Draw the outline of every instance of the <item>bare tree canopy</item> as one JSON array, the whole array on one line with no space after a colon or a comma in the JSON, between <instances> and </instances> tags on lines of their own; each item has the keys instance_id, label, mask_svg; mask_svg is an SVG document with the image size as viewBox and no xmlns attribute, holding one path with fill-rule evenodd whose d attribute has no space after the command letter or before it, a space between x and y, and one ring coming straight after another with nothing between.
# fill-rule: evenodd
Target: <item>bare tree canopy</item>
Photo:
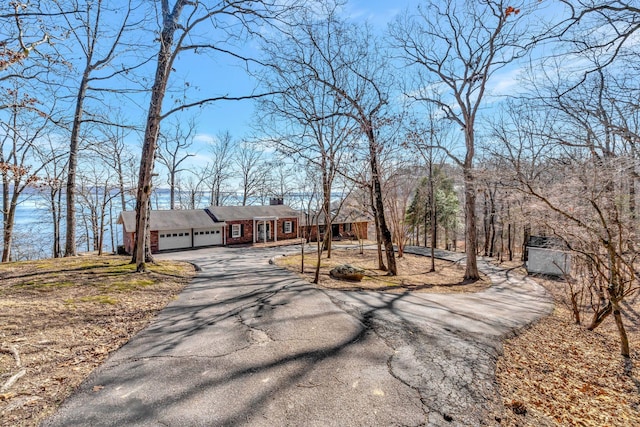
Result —
<instances>
[{"instance_id":1,"label":"bare tree canopy","mask_svg":"<svg viewBox=\"0 0 640 427\"><path fill-rule=\"evenodd\" d=\"M136 221L135 246L132 262L136 263L138 271L145 271L145 262L153 260L147 242L149 198L151 193L154 161L161 120L169 115L187 108L221 100L252 98L259 95L253 94L238 97L229 95L210 97L172 107L165 108L164 99L172 70L180 54L184 52L217 52L241 58L240 50L230 42L253 37L259 37L265 26L277 31L279 24L283 22L296 7L296 2L283 3L267 1L247 1L203 3L186 0L177 0L172 4L167 0L162 0L159 20L161 27L158 39L158 51L154 81L151 91L151 96L144 135L136 203ZM212 42L210 36L203 36L208 31L224 35L220 43ZM249 62L251 58L243 58Z\"/></svg>"},{"instance_id":2,"label":"bare tree canopy","mask_svg":"<svg viewBox=\"0 0 640 427\"><path fill-rule=\"evenodd\" d=\"M473 165L476 148L476 123L487 92L489 83L495 72L525 55L532 46L534 38L526 24L521 22L523 17L533 13L531 8L525 8L526 2L513 3L504 1L468 2L448 0L428 2L414 14L408 13L397 20L390 30L396 47L408 65L416 70L415 81L407 95L416 101L436 104L447 119L458 125L463 134L465 148L463 155L447 150L451 158L463 168L465 185L466 279L475 280L479 278L476 257L477 244L475 203L476 193Z\"/></svg>"}]
</instances>

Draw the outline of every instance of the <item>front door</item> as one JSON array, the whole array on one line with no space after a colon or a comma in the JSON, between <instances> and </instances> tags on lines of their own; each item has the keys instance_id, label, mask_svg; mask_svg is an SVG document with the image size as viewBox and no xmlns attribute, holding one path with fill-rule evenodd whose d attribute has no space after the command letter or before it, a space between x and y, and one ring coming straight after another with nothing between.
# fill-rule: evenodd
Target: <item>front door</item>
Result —
<instances>
[{"instance_id":1,"label":"front door","mask_svg":"<svg viewBox=\"0 0 640 427\"><path fill-rule=\"evenodd\" d=\"M268 241L271 239L271 223L269 222L263 223L265 222L259 222L258 225L258 240L259 242ZM265 233L265 224L266 226L266 236Z\"/></svg>"},{"instance_id":2,"label":"front door","mask_svg":"<svg viewBox=\"0 0 640 427\"><path fill-rule=\"evenodd\" d=\"M336 239L340 237L340 233L339 228L340 230L339 224L332 224L332 239Z\"/></svg>"}]
</instances>

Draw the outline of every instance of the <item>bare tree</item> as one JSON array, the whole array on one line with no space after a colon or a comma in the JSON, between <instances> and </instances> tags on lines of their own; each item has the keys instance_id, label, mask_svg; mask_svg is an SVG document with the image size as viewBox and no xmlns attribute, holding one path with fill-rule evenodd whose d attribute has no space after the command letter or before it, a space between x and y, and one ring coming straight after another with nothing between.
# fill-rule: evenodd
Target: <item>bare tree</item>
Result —
<instances>
[{"instance_id":1,"label":"bare tree","mask_svg":"<svg viewBox=\"0 0 640 427\"><path fill-rule=\"evenodd\" d=\"M1 111L5 114L5 120L0 120L0 171L2 194L3 240L2 262L7 262L11 260L11 247L17 206L21 202L20 197L27 188L34 186L39 179L38 175L43 169L47 163L55 160L55 158L44 159L43 163L39 162L38 152L40 141L49 128L48 115L38 109L37 100L26 94L16 87L1 94L12 107Z\"/></svg>"},{"instance_id":2,"label":"bare tree","mask_svg":"<svg viewBox=\"0 0 640 427\"><path fill-rule=\"evenodd\" d=\"M296 2L280 2L245 0L233 1L195 2L188 0L175 0L171 5L170 0L161 0L161 6L159 20L161 26L158 38L158 50L155 75L153 83L144 136L136 201L136 227L134 251L132 261L137 264L137 271L145 271L145 262L153 261L150 250L146 244L147 239L149 200L151 194L153 169L158 136L162 119L178 111L216 101L256 98L255 94L234 97L227 95L215 96L181 104L163 112L163 102L173 67L180 53L209 51L214 53L227 54L250 63L250 58L244 58L234 48L232 41L243 40L249 35L258 37L258 29L263 30L274 22L280 22L287 18L287 13L296 7ZM222 31L228 44L217 45L211 41L211 32ZM278 26L272 25L272 29L277 30Z\"/></svg>"},{"instance_id":3,"label":"bare tree","mask_svg":"<svg viewBox=\"0 0 640 427\"><path fill-rule=\"evenodd\" d=\"M127 34L140 28L141 22L133 18L135 8L133 0L129 0L125 6L111 9L103 1L93 2L88 1L82 4L83 11L77 6L77 12L63 15L64 23L74 44L68 48L81 54L81 71L77 85L74 89L74 112L71 128L66 193L66 229L65 256L76 256L75 232L76 226L76 177L79 153L82 136L82 125L88 122L104 122L103 118L86 110L86 104L90 94L95 97L107 92L116 92L107 88L106 82L113 79L117 76L126 75L141 66L141 62L125 65L120 57L124 51L134 46L125 44ZM62 13L62 2L59 6Z\"/></svg>"},{"instance_id":4,"label":"bare tree","mask_svg":"<svg viewBox=\"0 0 640 427\"><path fill-rule=\"evenodd\" d=\"M559 55L565 57L576 56L587 59L586 65L582 68L580 78L574 82L574 87L585 82L589 76L614 64L619 60L628 60L631 67L635 67L637 73L637 57L638 53L634 46L633 38L640 29L640 8L634 1L618 0L613 1L595 0L560 0L569 10L568 16L563 15L548 31L548 38L561 43L563 48Z\"/></svg>"},{"instance_id":5,"label":"bare tree","mask_svg":"<svg viewBox=\"0 0 640 427\"><path fill-rule=\"evenodd\" d=\"M236 164L237 164L240 176L240 184L242 195L241 205L245 206L250 198L256 195L262 188L263 184L267 178L270 170L269 166L262 160L263 152L258 150L250 142L244 141L239 144L237 152Z\"/></svg>"},{"instance_id":6,"label":"bare tree","mask_svg":"<svg viewBox=\"0 0 640 427\"><path fill-rule=\"evenodd\" d=\"M189 174L185 177L184 174L177 183L179 202L181 206L185 206L189 209L196 209L201 207L206 197L205 193L207 176L206 168L197 168L189 170Z\"/></svg>"},{"instance_id":7,"label":"bare tree","mask_svg":"<svg viewBox=\"0 0 640 427\"><path fill-rule=\"evenodd\" d=\"M465 189L466 268L465 279L474 280L479 278L476 255L477 240L476 229L476 191L473 165L476 148L476 122L487 91L489 82L496 71L526 54L532 42L531 28L521 21L531 13L531 7L525 8L523 4L497 0L478 2L463 2L454 0L428 2L425 7L419 7L415 15L408 15L398 20L391 28L391 34L400 53L416 71L416 87L411 89L409 96L417 101L436 104L447 118L460 127L463 133L465 151L463 155L448 151L452 159L463 169Z\"/></svg>"},{"instance_id":8,"label":"bare tree","mask_svg":"<svg viewBox=\"0 0 640 427\"><path fill-rule=\"evenodd\" d=\"M66 4L67 9L59 9L56 2L38 2L4 1L0 6L0 82L9 79L19 79L27 81L37 78L48 72L45 64L59 61L52 43L58 37L53 33L57 30L48 22L67 14L71 14L77 11L72 4ZM0 104L0 109L6 106Z\"/></svg>"},{"instance_id":9,"label":"bare tree","mask_svg":"<svg viewBox=\"0 0 640 427\"><path fill-rule=\"evenodd\" d=\"M297 49L304 54L302 63L298 64L307 80L298 83L298 87L311 83L323 89L321 93L325 98L319 102L328 107L311 113L319 113L317 120L332 120L336 117L345 117L352 123L345 128L353 127L366 141L376 215L382 241L385 247L389 274L397 274L393 244L385 213L378 157L383 145L382 130L392 122L392 114L385 110L388 104L389 92L392 80L384 61L381 47L367 28L348 24L339 18L336 7L328 1L319 19L309 19L308 24L295 27L289 35Z\"/></svg>"},{"instance_id":10,"label":"bare tree","mask_svg":"<svg viewBox=\"0 0 640 427\"><path fill-rule=\"evenodd\" d=\"M93 162L84 166L81 168L79 194L82 201L82 213L88 228L87 238L91 243L92 250L97 251L98 255L102 255L104 246L104 240L110 208L112 201L120 196L118 187L112 184L116 172L110 168L105 168Z\"/></svg>"},{"instance_id":11,"label":"bare tree","mask_svg":"<svg viewBox=\"0 0 640 427\"><path fill-rule=\"evenodd\" d=\"M292 194L296 189L295 184L297 173L297 165L285 157L277 156L267 163L266 166L269 170L269 176L265 177L264 188L263 192L268 194L273 197L285 200L289 200Z\"/></svg>"},{"instance_id":12,"label":"bare tree","mask_svg":"<svg viewBox=\"0 0 640 427\"><path fill-rule=\"evenodd\" d=\"M232 177L233 157L235 154L236 145L229 131L224 131L219 134L210 147L210 152L211 160L207 166L208 183L210 190L210 204L214 206L223 206L225 198L224 191L227 181Z\"/></svg>"},{"instance_id":13,"label":"bare tree","mask_svg":"<svg viewBox=\"0 0 640 427\"><path fill-rule=\"evenodd\" d=\"M302 25L296 26L282 39L272 41L266 48L271 66L267 75L263 78L265 86L276 95L262 101L261 110L265 112L262 122L263 127L271 129L275 136L272 142L276 149L285 156L303 159L317 168L322 196L321 208L324 227L320 257L323 249L327 249L327 257L331 257L332 217L340 212L331 208L334 186L344 155L354 147L354 136L356 129L345 114L345 109L337 96L327 90L326 86L318 77L330 74L329 64L326 58L334 55L337 48L334 29L340 31L336 25L334 4L328 2L323 4L324 10L317 16L318 11L311 12L300 19ZM320 267L318 262L315 281L317 281Z\"/></svg>"},{"instance_id":14,"label":"bare tree","mask_svg":"<svg viewBox=\"0 0 640 427\"><path fill-rule=\"evenodd\" d=\"M183 163L187 160L196 155L186 151L191 148L196 130L195 120L192 118L185 124L186 130L181 121L177 120L171 124L172 132L166 131L160 133L158 140L158 149L157 158L160 163L167 169L170 194L170 209L175 210L175 196L177 185L178 175L185 170Z\"/></svg>"},{"instance_id":15,"label":"bare tree","mask_svg":"<svg viewBox=\"0 0 640 427\"><path fill-rule=\"evenodd\" d=\"M61 242L61 230L63 210L63 204L62 200L64 184L64 178L66 174L67 145L55 140L49 135L42 138L47 141L38 151L39 162L45 166L40 173L40 178L37 183L39 193L46 203L46 208L51 215L51 221L53 230L52 243L52 258L60 258L63 254Z\"/></svg>"},{"instance_id":16,"label":"bare tree","mask_svg":"<svg viewBox=\"0 0 640 427\"><path fill-rule=\"evenodd\" d=\"M390 223L393 234L393 238L398 249L398 257L401 258L404 253L404 249L408 239L409 239L410 227L409 221L407 221L407 212L410 205L411 197L414 194L419 177L416 175L418 172L417 168L406 161L396 161L396 168L386 180L385 191L385 204L389 213Z\"/></svg>"},{"instance_id":17,"label":"bare tree","mask_svg":"<svg viewBox=\"0 0 640 427\"><path fill-rule=\"evenodd\" d=\"M130 173L135 167L137 160L130 147L126 144L125 139L134 129L126 125L125 118L118 118L119 126L111 126L107 125L100 128L105 140L98 145L89 145L88 150L101 156L107 166L115 172L118 186L118 192L120 200L120 207L121 211L126 211L130 202L131 194L131 190L134 185L133 181L134 175ZM129 200L126 199L129 194Z\"/></svg>"},{"instance_id":18,"label":"bare tree","mask_svg":"<svg viewBox=\"0 0 640 427\"><path fill-rule=\"evenodd\" d=\"M632 181L638 179L628 172L639 167L639 158L630 155L629 144L636 144L638 129L635 125L622 132L622 127L638 121L632 120L620 121L616 115L622 110L614 97L605 96L614 80L605 79L606 73L597 73L559 97L554 95L558 87L551 89L552 96L534 100L533 105L541 108L543 112L531 107L512 111L512 121L500 127L496 134L508 149L502 155L510 164L521 190L531 197L530 211L537 222L552 234L562 239L575 256L578 273L572 280L581 280L589 295L590 307L593 313L588 329L594 329L612 313L620 336L621 352L626 358L630 355L629 342L623 322L621 301L639 290L637 263L638 253L633 248L638 238L629 190ZM624 118L630 119L639 113L637 108L624 113ZM573 287L570 294L575 305L576 294ZM572 85L566 81L561 84Z\"/></svg>"},{"instance_id":19,"label":"bare tree","mask_svg":"<svg viewBox=\"0 0 640 427\"><path fill-rule=\"evenodd\" d=\"M444 225L453 225L448 201L449 197L440 187L447 182L443 172L444 159L442 147L451 147L451 128L445 125L444 120L438 117L435 104L427 104L426 122L422 124L416 122L410 123L410 128L406 136L405 147L418 152L426 165L427 175L417 190L416 195L412 204L413 215L422 214L424 223L424 242L427 246L427 227L430 231L431 249L431 271L435 271L435 250L437 243L439 217L442 216ZM440 198L443 203L439 204L439 192L443 193ZM417 224L418 216L413 220Z\"/></svg>"}]
</instances>

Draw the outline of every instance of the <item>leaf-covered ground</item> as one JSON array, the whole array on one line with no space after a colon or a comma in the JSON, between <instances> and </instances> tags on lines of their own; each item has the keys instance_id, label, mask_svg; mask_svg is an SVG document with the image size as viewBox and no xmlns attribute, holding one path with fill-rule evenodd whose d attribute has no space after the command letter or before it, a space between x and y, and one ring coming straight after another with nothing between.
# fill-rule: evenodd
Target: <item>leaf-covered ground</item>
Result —
<instances>
[{"instance_id":1,"label":"leaf-covered ground","mask_svg":"<svg viewBox=\"0 0 640 427\"><path fill-rule=\"evenodd\" d=\"M639 323L640 299L637 295L624 304L625 321L632 351L632 358L626 361L621 355L617 332L612 315L595 331L587 331L584 326L576 325L566 302L565 286L563 282L540 280L556 299L556 308L553 313L518 336L504 343L504 354L497 363L497 378L506 412L502 425L523 426L640 426L640 336Z\"/></svg>"},{"instance_id":2,"label":"leaf-covered ground","mask_svg":"<svg viewBox=\"0 0 640 427\"><path fill-rule=\"evenodd\" d=\"M0 426L35 426L55 409L110 353L124 344L138 331L146 326L160 309L166 306L186 285L194 273L193 267L186 263L161 262L150 266L151 273L135 274L135 265L129 264L130 258L110 256L84 256L71 258L0 264Z\"/></svg>"}]
</instances>

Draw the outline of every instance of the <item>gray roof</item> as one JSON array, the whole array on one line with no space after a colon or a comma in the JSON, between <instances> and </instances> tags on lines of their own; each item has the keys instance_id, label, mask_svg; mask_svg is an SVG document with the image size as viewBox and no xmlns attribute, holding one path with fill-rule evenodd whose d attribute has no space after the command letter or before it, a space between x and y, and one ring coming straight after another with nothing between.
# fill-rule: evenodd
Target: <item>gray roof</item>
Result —
<instances>
[{"instance_id":1,"label":"gray roof","mask_svg":"<svg viewBox=\"0 0 640 427\"><path fill-rule=\"evenodd\" d=\"M154 231L199 228L203 228L210 227L215 224L214 220L207 214L205 210L152 210L150 216L150 229ZM125 232L134 232L136 227L135 220L136 211L126 211L121 213L118 223L124 225Z\"/></svg>"},{"instance_id":2,"label":"gray roof","mask_svg":"<svg viewBox=\"0 0 640 427\"><path fill-rule=\"evenodd\" d=\"M298 217L298 212L286 205L268 205L264 206L211 206L207 208L212 215L219 221L250 220L255 218L266 217L291 218Z\"/></svg>"},{"instance_id":3,"label":"gray roof","mask_svg":"<svg viewBox=\"0 0 640 427\"><path fill-rule=\"evenodd\" d=\"M339 213L332 219L332 224L347 223L369 222L373 221L372 217L358 209L347 207L342 207ZM316 221L315 217L316 213L311 213L308 219L310 224L307 224L306 215L303 215L303 225L322 225L326 224L324 212L317 212L318 217ZM335 215L334 211L331 215Z\"/></svg>"}]
</instances>

